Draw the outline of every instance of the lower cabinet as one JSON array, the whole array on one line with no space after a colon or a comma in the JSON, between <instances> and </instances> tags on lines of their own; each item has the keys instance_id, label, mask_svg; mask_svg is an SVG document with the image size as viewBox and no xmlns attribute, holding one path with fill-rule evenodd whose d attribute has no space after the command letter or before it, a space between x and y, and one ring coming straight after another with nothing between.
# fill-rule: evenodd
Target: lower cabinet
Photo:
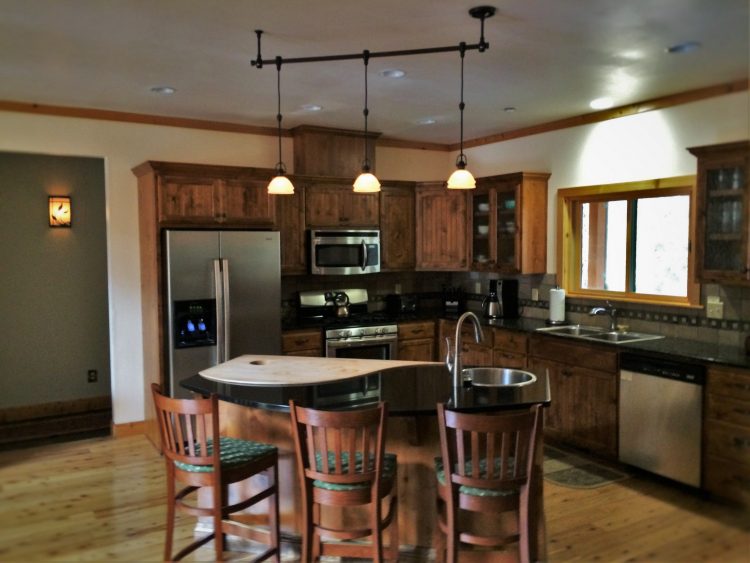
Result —
<instances>
[{"instance_id":1,"label":"lower cabinet","mask_svg":"<svg viewBox=\"0 0 750 563\"><path fill-rule=\"evenodd\" d=\"M322 339L322 334L320 329L304 329L300 330L295 330L283 331L282 336L282 354L296 356L308 356L319 357L323 356Z\"/></svg>"},{"instance_id":2,"label":"lower cabinet","mask_svg":"<svg viewBox=\"0 0 750 563\"><path fill-rule=\"evenodd\" d=\"M703 488L716 495L750 506L750 371L720 367L711 367L708 371L707 380L704 428L703 474Z\"/></svg>"},{"instance_id":3,"label":"lower cabinet","mask_svg":"<svg viewBox=\"0 0 750 563\"><path fill-rule=\"evenodd\" d=\"M492 365L495 367L519 369L527 369L528 336L523 332L492 327Z\"/></svg>"},{"instance_id":4,"label":"lower cabinet","mask_svg":"<svg viewBox=\"0 0 750 563\"><path fill-rule=\"evenodd\" d=\"M553 337L531 335L529 341L528 370L537 373L546 373L550 384L552 403L545 413L545 435L576 446L593 451L600 455L612 458L617 457L617 352L603 347L598 347L577 343L559 342Z\"/></svg>"},{"instance_id":5,"label":"lower cabinet","mask_svg":"<svg viewBox=\"0 0 750 563\"><path fill-rule=\"evenodd\" d=\"M434 321L418 321L418 322L398 323L398 360L417 361L435 361L435 325Z\"/></svg>"}]
</instances>

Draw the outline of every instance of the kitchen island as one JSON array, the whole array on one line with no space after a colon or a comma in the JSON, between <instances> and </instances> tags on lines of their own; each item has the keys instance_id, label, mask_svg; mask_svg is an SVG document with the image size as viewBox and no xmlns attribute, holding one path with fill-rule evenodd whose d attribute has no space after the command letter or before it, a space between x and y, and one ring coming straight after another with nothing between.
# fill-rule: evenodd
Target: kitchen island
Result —
<instances>
[{"instance_id":1,"label":"kitchen island","mask_svg":"<svg viewBox=\"0 0 750 563\"><path fill-rule=\"evenodd\" d=\"M298 538L301 528L300 501L288 405L290 398L305 406L334 409L355 407L379 400L387 401L389 406L386 449L398 456L399 519L401 544L425 548L432 545L435 522L436 489L433 460L440 452L436 408L437 402L445 402L452 408L464 411L482 412L525 407L535 403L550 404L550 393L546 373L537 374L536 382L518 387L463 387L454 392L449 373L443 364L428 362L404 362L381 360L365 360L373 366L363 372L344 366L348 359L277 356L244 356L203 372L210 378L197 375L183 381L182 386L201 395L216 393L221 400L222 431L232 436L274 443L279 449L282 536L288 539ZM542 483L542 447L540 443L534 479L537 503L534 509L537 541L533 547L539 559L543 559L545 552ZM312 373L325 364L340 376L333 381L304 377L306 364ZM303 375L293 382L268 382L267 378L289 371L291 366ZM270 367L262 371L264 384L249 374L261 366ZM242 371L242 364L246 364L244 384L238 384L237 371ZM221 366L231 383L221 381Z\"/></svg>"}]
</instances>

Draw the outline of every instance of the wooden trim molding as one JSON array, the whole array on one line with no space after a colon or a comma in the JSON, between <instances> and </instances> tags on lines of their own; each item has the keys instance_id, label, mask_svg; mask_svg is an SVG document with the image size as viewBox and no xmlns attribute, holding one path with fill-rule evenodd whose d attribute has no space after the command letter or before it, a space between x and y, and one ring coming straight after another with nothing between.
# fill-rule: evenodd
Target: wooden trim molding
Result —
<instances>
[{"instance_id":1,"label":"wooden trim molding","mask_svg":"<svg viewBox=\"0 0 750 563\"><path fill-rule=\"evenodd\" d=\"M146 420L119 424L112 424L112 436L115 438L119 438L128 437L136 435L146 435L148 438L148 424Z\"/></svg>"},{"instance_id":2,"label":"wooden trim molding","mask_svg":"<svg viewBox=\"0 0 750 563\"><path fill-rule=\"evenodd\" d=\"M748 78L743 78L735 81L669 95L605 110L570 117L519 129L464 141L464 148L476 147L562 129L600 122L645 112L674 106L733 93L748 90ZM0 100L0 111L5 111L124 122L271 136L277 136L278 130L274 127L265 127L225 122L107 110L42 104L4 100ZM377 146L399 148L442 151L448 152L458 150L459 143L445 144L404 140L384 137L377 140ZM294 137L294 130L282 130L282 136ZM302 125L294 129L314 127Z\"/></svg>"},{"instance_id":3,"label":"wooden trim molding","mask_svg":"<svg viewBox=\"0 0 750 563\"><path fill-rule=\"evenodd\" d=\"M99 396L65 401L58 401L40 404L0 409L0 424L5 424L44 418L54 417L77 414L94 411L111 410L111 396Z\"/></svg>"}]
</instances>

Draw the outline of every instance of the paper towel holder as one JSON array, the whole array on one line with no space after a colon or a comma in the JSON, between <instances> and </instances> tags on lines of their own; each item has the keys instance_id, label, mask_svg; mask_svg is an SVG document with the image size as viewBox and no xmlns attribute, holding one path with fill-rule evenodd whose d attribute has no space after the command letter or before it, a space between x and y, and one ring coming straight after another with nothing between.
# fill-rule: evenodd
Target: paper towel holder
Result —
<instances>
[{"instance_id":1,"label":"paper towel holder","mask_svg":"<svg viewBox=\"0 0 750 563\"><path fill-rule=\"evenodd\" d=\"M546 324L551 326L555 326L568 324L567 320L564 319L560 320L552 320L552 319L548 317L547 321L546 319ZM558 284L558 286L555 286L554 290L559 290L561 289ZM551 310L551 300L552 302L551 297L550 300L550 312Z\"/></svg>"}]
</instances>

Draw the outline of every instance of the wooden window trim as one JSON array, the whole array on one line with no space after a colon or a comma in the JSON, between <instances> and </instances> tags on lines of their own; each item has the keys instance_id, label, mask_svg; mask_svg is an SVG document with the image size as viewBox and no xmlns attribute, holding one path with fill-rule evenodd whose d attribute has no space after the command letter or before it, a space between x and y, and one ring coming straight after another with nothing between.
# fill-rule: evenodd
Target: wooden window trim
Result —
<instances>
[{"instance_id":1,"label":"wooden window trim","mask_svg":"<svg viewBox=\"0 0 750 563\"><path fill-rule=\"evenodd\" d=\"M695 308L700 308L700 286L695 280L696 177L691 175L642 181L559 189L557 195L557 281L569 297L579 298L608 299L616 301ZM628 291L623 292L580 288L580 277L578 273L578 266L581 262L579 236L575 229L580 220L577 203L584 201L597 201L619 199L633 200L642 197L667 196L671 195L690 195L690 212L687 297L676 297L636 293ZM630 247L632 220L628 220L628 257L632 251ZM626 283L628 288L632 273L628 267ZM629 218L631 205L629 202Z\"/></svg>"}]
</instances>

